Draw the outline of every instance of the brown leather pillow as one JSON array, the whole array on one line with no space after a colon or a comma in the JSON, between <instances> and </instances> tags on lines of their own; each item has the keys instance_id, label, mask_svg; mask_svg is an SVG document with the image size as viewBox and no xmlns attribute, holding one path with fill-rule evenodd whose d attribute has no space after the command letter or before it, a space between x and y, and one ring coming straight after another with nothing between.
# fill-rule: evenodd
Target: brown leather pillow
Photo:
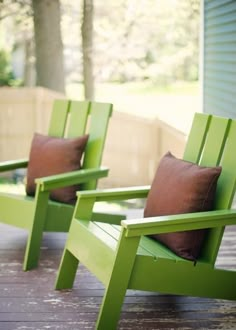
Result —
<instances>
[{"instance_id":1,"label":"brown leather pillow","mask_svg":"<svg viewBox=\"0 0 236 330\"><path fill-rule=\"evenodd\" d=\"M29 159L27 174L26 193L31 196L34 196L36 188L35 179L38 178L72 171L80 169L82 155L88 139L88 134L78 138L62 138L46 136L41 134L35 133L32 141ZM80 189L78 185L72 185L74 186L60 188L53 190L50 194L50 198L56 201L73 204L76 199L76 191Z\"/></svg>"},{"instance_id":2,"label":"brown leather pillow","mask_svg":"<svg viewBox=\"0 0 236 330\"><path fill-rule=\"evenodd\" d=\"M155 175L147 200L144 212L144 217L179 214L193 212L207 211L213 209L214 198L218 179L221 172L221 167L207 167L199 166L190 162L175 158L169 151L161 160ZM152 237L164 244L178 255L189 260L196 260L199 254L206 230L193 230L173 233L151 235Z\"/></svg>"}]
</instances>

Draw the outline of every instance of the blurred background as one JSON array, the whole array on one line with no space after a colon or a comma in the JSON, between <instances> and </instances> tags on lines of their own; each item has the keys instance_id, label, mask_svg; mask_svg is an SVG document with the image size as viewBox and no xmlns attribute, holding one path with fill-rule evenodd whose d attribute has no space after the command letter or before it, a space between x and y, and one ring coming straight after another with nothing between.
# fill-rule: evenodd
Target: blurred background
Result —
<instances>
[{"instance_id":1,"label":"blurred background","mask_svg":"<svg viewBox=\"0 0 236 330\"><path fill-rule=\"evenodd\" d=\"M158 116L172 123L171 116L166 111L174 106L179 110L184 107L194 107L193 111L198 110L197 97L199 92L198 87L200 0L81 0L77 1L69 0L2 0L0 6L0 84L12 86L41 86L64 93L69 97L76 97L80 98L84 95L90 99L112 101L120 111L127 111L143 116Z\"/></svg>"},{"instance_id":2,"label":"blurred background","mask_svg":"<svg viewBox=\"0 0 236 330\"><path fill-rule=\"evenodd\" d=\"M114 113L104 157L104 163L111 167L112 182L106 182L110 186L149 183L160 156L170 148L177 156L181 156L184 146L185 136L189 130L194 112L201 111L200 101L199 72L200 0L35 0L0 0L0 92L0 155L1 160L23 157L28 153L32 134L35 130L45 132L48 116L43 113L51 106L51 101L57 97L63 97L110 102L114 104ZM126 178L121 179L121 171L124 166L122 161L129 156L130 168ZM129 150L125 145L129 139Z\"/></svg>"}]
</instances>

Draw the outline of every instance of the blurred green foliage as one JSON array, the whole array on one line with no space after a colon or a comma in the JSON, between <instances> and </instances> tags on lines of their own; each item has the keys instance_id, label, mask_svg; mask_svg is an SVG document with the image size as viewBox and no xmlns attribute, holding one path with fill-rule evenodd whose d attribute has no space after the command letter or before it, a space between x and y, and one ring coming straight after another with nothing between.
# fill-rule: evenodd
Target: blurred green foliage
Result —
<instances>
[{"instance_id":1,"label":"blurred green foliage","mask_svg":"<svg viewBox=\"0 0 236 330\"><path fill-rule=\"evenodd\" d=\"M2 50L0 50L0 86L9 86L11 81L12 80L14 79L13 74L11 70L10 63L10 59L9 55L6 51Z\"/></svg>"},{"instance_id":2,"label":"blurred green foliage","mask_svg":"<svg viewBox=\"0 0 236 330\"><path fill-rule=\"evenodd\" d=\"M117 0L115 1L105 0L101 2L94 0L96 16L94 20L95 30L95 68L97 71L97 78L105 81L107 80L120 82L149 80L155 84L168 85L177 80L196 81L198 77L199 45L200 17L200 0L155 0L135 1Z\"/></svg>"},{"instance_id":3,"label":"blurred green foliage","mask_svg":"<svg viewBox=\"0 0 236 330\"><path fill-rule=\"evenodd\" d=\"M10 55L7 51L3 50L0 50L0 86L18 86L22 84L22 83L19 79L15 79L12 71L10 59Z\"/></svg>"},{"instance_id":4,"label":"blurred green foliage","mask_svg":"<svg viewBox=\"0 0 236 330\"><path fill-rule=\"evenodd\" d=\"M113 82L121 83L133 81L150 81L153 85L167 86L176 81L197 81L198 79L200 19L200 0L93 0L94 6L94 44L91 53L94 64L94 78L96 83ZM60 0L61 8L61 25L65 57L66 79L67 83L79 83L83 82L82 61L82 50L80 30L82 19L82 0ZM6 13L15 24L11 31L7 30L11 37L15 37L15 42L23 42L25 37L33 39L32 9L30 0L4 0L0 6L0 13ZM31 54L32 59L36 54ZM17 35L13 32L17 30Z\"/></svg>"}]
</instances>

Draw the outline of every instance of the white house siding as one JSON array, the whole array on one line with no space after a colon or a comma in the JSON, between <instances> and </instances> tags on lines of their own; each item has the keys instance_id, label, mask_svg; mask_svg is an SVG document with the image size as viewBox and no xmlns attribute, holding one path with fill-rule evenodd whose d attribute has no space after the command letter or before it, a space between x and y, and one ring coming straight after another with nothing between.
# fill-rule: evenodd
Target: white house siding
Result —
<instances>
[{"instance_id":1,"label":"white house siding","mask_svg":"<svg viewBox=\"0 0 236 330\"><path fill-rule=\"evenodd\" d=\"M203 72L203 108L204 112L227 116L234 118L236 118L236 0L231 1L227 0L205 0L203 7L204 11L203 16Z\"/></svg>"}]
</instances>

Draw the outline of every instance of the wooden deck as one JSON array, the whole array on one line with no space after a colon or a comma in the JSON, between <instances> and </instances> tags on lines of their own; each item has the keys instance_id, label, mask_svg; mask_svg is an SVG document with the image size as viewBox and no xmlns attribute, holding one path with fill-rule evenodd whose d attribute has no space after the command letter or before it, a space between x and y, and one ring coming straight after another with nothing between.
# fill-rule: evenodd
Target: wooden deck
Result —
<instances>
[{"instance_id":1,"label":"wooden deck","mask_svg":"<svg viewBox=\"0 0 236 330\"><path fill-rule=\"evenodd\" d=\"M104 290L102 284L81 265L77 275L73 290L54 291L54 283L56 274L65 240L66 234L53 233L44 235L40 265L37 269L29 272L23 272L21 268L27 233L15 228L0 224L0 330L55 329L78 330L94 329L95 322ZM236 302L187 297L182 297L141 292L129 291L126 297L118 329L236 329ZM236 268L236 227L232 227L226 231L219 259L218 265Z\"/></svg>"}]
</instances>

